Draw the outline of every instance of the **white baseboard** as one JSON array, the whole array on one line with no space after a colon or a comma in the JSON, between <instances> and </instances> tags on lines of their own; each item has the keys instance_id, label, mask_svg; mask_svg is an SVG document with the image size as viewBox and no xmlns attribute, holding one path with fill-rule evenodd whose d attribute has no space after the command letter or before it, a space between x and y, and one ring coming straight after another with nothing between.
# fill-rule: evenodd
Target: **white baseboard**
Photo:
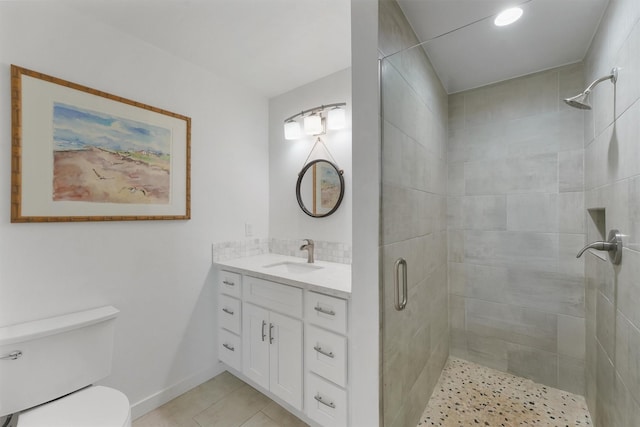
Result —
<instances>
[{"instance_id":1,"label":"white baseboard","mask_svg":"<svg viewBox=\"0 0 640 427\"><path fill-rule=\"evenodd\" d=\"M171 386L157 392L135 403L131 407L132 421L159 407L171 400L193 388L203 383L225 371L225 366L220 362L209 368L193 375Z\"/></svg>"}]
</instances>

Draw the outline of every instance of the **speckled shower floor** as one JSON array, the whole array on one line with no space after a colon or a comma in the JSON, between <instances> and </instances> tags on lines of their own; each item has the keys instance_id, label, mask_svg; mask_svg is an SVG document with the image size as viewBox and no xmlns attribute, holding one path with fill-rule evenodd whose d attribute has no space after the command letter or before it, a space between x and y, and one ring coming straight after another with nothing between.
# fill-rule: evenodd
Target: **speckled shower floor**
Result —
<instances>
[{"instance_id":1,"label":"speckled shower floor","mask_svg":"<svg viewBox=\"0 0 640 427\"><path fill-rule=\"evenodd\" d=\"M592 426L585 399L581 396L538 384L526 379L498 371L456 358L449 358L426 409L420 419L418 426L424 427L437 426L449 427L474 426L508 427L527 426L556 427L575 427Z\"/></svg>"}]
</instances>

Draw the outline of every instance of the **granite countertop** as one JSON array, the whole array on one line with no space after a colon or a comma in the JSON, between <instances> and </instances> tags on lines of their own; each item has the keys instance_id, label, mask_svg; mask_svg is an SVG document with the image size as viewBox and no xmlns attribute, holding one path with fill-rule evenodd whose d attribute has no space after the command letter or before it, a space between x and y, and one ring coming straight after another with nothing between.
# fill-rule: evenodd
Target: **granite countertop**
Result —
<instances>
[{"instance_id":1,"label":"granite countertop","mask_svg":"<svg viewBox=\"0 0 640 427\"><path fill-rule=\"evenodd\" d=\"M301 273L285 271L279 268L276 273L273 268L269 268L265 266L286 262L306 264L306 260L302 258L275 254L263 254L259 255L214 262L216 266L227 271L232 271L245 274L250 276L282 283L343 298L350 298L351 292L351 265L322 261L316 261L312 265L323 268Z\"/></svg>"}]
</instances>

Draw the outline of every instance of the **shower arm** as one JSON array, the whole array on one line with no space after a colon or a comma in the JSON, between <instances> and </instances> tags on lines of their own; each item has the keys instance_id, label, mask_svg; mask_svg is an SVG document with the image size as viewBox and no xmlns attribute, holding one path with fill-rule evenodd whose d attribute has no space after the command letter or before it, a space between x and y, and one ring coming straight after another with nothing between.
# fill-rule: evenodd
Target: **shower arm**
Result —
<instances>
[{"instance_id":1,"label":"shower arm","mask_svg":"<svg viewBox=\"0 0 640 427\"><path fill-rule=\"evenodd\" d=\"M613 68L610 74L606 76L600 78L591 83L585 90L583 93L584 94L590 93L593 88L594 87L600 83L607 80L611 80L614 85L617 82L618 72L617 68Z\"/></svg>"}]
</instances>

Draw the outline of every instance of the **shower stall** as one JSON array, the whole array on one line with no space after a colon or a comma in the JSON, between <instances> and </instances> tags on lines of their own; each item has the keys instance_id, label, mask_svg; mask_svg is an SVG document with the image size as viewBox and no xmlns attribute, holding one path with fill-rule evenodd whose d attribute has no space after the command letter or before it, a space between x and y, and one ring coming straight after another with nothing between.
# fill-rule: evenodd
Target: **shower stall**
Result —
<instances>
[{"instance_id":1,"label":"shower stall","mask_svg":"<svg viewBox=\"0 0 640 427\"><path fill-rule=\"evenodd\" d=\"M379 34L382 158L381 221L381 425L388 427L416 426L449 355L584 396L585 392L585 295L584 258L576 259L576 252L587 243L584 186L584 114L561 101L584 90L583 64L574 64L462 92L448 94L428 57L438 54L438 39L420 45L397 2L382 0L379 9ZM444 37L459 37L464 29Z\"/></svg>"}]
</instances>

